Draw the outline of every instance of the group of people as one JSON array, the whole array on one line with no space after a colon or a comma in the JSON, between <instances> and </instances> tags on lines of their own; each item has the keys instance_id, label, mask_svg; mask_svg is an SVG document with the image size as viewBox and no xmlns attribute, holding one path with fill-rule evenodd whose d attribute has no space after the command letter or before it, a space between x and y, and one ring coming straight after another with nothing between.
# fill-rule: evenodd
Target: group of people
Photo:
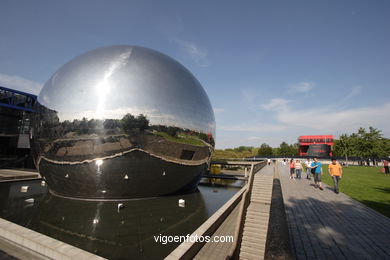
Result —
<instances>
[{"instance_id":1,"label":"group of people","mask_svg":"<svg viewBox=\"0 0 390 260\"><path fill-rule=\"evenodd\" d=\"M318 189L323 190L321 179L323 174L322 165L315 157L312 162L309 157L303 164L299 159L296 160L292 159L289 161L290 175L290 179L302 179L302 173L305 166L306 170L306 178L311 181L311 174L314 178L314 184L315 188L320 188ZM339 194L339 182L342 176L342 166L338 163L336 159L332 158L332 163L328 167L328 171L332 178L334 183L334 189L335 193ZM285 165L285 161L281 163Z\"/></svg>"}]
</instances>

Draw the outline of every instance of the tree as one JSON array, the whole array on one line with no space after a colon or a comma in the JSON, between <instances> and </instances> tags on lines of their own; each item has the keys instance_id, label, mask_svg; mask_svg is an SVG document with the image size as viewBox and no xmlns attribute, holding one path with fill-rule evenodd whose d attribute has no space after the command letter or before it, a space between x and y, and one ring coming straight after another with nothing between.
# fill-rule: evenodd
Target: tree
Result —
<instances>
[{"instance_id":1,"label":"tree","mask_svg":"<svg viewBox=\"0 0 390 260\"><path fill-rule=\"evenodd\" d=\"M290 145L285 142L282 142L279 147L277 151L275 151L275 155L288 156L294 156L298 155L299 151L298 149L298 145L297 143L293 144L290 144Z\"/></svg>"},{"instance_id":2,"label":"tree","mask_svg":"<svg viewBox=\"0 0 390 260\"><path fill-rule=\"evenodd\" d=\"M167 127L165 132L171 136L174 137L176 137L178 132L178 128L176 127L170 126L168 127Z\"/></svg>"},{"instance_id":3,"label":"tree","mask_svg":"<svg viewBox=\"0 0 390 260\"><path fill-rule=\"evenodd\" d=\"M279 154L283 156L285 156L289 155L290 151L289 145L285 142L284 141L280 144L279 149Z\"/></svg>"},{"instance_id":4,"label":"tree","mask_svg":"<svg viewBox=\"0 0 390 260\"><path fill-rule=\"evenodd\" d=\"M380 130L373 127L369 127L368 131L364 128L360 127L357 132L358 133L354 133L349 136L346 134L341 135L339 139L335 141L333 149L334 155L339 156L346 156L346 162L348 165L348 157L354 156L364 158L378 158L385 157L389 156L390 152L390 144L389 139L383 138Z\"/></svg>"},{"instance_id":5,"label":"tree","mask_svg":"<svg viewBox=\"0 0 390 260\"><path fill-rule=\"evenodd\" d=\"M140 131L142 131L146 130L149 126L149 121L146 117L145 115L141 114L137 116L136 121L136 127L140 129Z\"/></svg>"},{"instance_id":6,"label":"tree","mask_svg":"<svg viewBox=\"0 0 390 260\"><path fill-rule=\"evenodd\" d=\"M333 148L333 153L334 155L345 156L346 160L346 164L348 167L348 156L350 156L352 152L353 146L354 141L356 137L353 135L349 136L346 134L342 134L339 140L335 140Z\"/></svg>"},{"instance_id":7,"label":"tree","mask_svg":"<svg viewBox=\"0 0 390 260\"><path fill-rule=\"evenodd\" d=\"M134 116L129 113L128 112L121 120L121 125L125 132L127 132L131 131L136 128L136 121Z\"/></svg>"},{"instance_id":8,"label":"tree","mask_svg":"<svg viewBox=\"0 0 390 260\"><path fill-rule=\"evenodd\" d=\"M356 152L357 152L359 156L366 158L376 158L384 156L384 152L382 140L382 136L381 131L377 129L370 126L368 133L365 128L360 127L357 133L356 146Z\"/></svg>"},{"instance_id":9,"label":"tree","mask_svg":"<svg viewBox=\"0 0 390 260\"><path fill-rule=\"evenodd\" d=\"M87 118L83 117L77 129L77 133L80 135L84 134L88 134L89 133L88 122Z\"/></svg>"},{"instance_id":10,"label":"tree","mask_svg":"<svg viewBox=\"0 0 390 260\"><path fill-rule=\"evenodd\" d=\"M120 127L120 123L119 120L113 119L106 119L103 124L104 128L107 129L114 129L118 127Z\"/></svg>"},{"instance_id":11,"label":"tree","mask_svg":"<svg viewBox=\"0 0 390 260\"><path fill-rule=\"evenodd\" d=\"M273 155L273 151L272 146L271 148L268 144L264 143L262 143L258 151L258 156L271 156Z\"/></svg>"},{"instance_id":12,"label":"tree","mask_svg":"<svg viewBox=\"0 0 390 260\"><path fill-rule=\"evenodd\" d=\"M128 112L120 121L120 123L123 129L127 132L137 130L137 129L142 132L143 131L149 127L149 121L146 117L145 115L141 114L136 117L135 117L129 113Z\"/></svg>"}]
</instances>

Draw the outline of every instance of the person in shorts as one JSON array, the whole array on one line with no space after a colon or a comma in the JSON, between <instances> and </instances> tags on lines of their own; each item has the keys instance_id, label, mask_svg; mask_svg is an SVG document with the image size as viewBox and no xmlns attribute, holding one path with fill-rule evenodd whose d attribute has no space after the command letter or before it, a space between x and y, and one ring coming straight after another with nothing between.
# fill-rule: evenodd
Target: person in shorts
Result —
<instances>
[{"instance_id":1,"label":"person in shorts","mask_svg":"<svg viewBox=\"0 0 390 260\"><path fill-rule=\"evenodd\" d=\"M328 171L332 178L334 183L334 190L337 195L339 192L339 182L342 176L342 168L340 164L338 163L337 162L335 158L332 158L332 162L328 167Z\"/></svg>"},{"instance_id":2,"label":"person in shorts","mask_svg":"<svg viewBox=\"0 0 390 260\"><path fill-rule=\"evenodd\" d=\"M289 163L290 173L290 179L295 179L295 164L294 159L291 159Z\"/></svg>"},{"instance_id":3,"label":"person in shorts","mask_svg":"<svg viewBox=\"0 0 390 260\"><path fill-rule=\"evenodd\" d=\"M322 173L322 165L318 160L317 158L314 158L314 162L311 164L311 168L314 168L314 178L315 188L319 188L320 190L324 190L323 189L321 181Z\"/></svg>"}]
</instances>

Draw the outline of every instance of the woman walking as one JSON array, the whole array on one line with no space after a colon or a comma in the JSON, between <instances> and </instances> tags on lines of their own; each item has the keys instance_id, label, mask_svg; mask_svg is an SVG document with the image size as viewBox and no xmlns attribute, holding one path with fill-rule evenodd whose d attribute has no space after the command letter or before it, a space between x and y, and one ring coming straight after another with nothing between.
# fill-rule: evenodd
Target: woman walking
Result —
<instances>
[{"instance_id":1,"label":"woman walking","mask_svg":"<svg viewBox=\"0 0 390 260\"><path fill-rule=\"evenodd\" d=\"M295 164L294 165L296 177L297 179L301 179L301 175L303 166L302 165L300 161L301 160L296 160Z\"/></svg>"},{"instance_id":2,"label":"woman walking","mask_svg":"<svg viewBox=\"0 0 390 260\"><path fill-rule=\"evenodd\" d=\"M295 179L295 164L293 159L291 159L289 163L290 171L290 179Z\"/></svg>"}]
</instances>

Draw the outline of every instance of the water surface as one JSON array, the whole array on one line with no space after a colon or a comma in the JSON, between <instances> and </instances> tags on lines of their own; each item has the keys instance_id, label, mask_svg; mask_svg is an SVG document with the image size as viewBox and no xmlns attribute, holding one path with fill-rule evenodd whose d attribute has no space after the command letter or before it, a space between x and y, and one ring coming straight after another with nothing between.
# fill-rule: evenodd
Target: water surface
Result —
<instances>
[{"instance_id":1,"label":"water surface","mask_svg":"<svg viewBox=\"0 0 390 260\"><path fill-rule=\"evenodd\" d=\"M93 253L111 259L162 259L177 247L179 243L172 243L164 244L155 242L154 236L163 235L187 235L193 232L241 188L243 182L229 180L225 181L204 179L196 192L180 195L146 199L111 201L95 201L77 200L55 196L48 192L47 186L42 186L41 181L23 181L8 183L0 183L0 217ZM178 204L179 199L185 199L185 206L181 208ZM28 186L27 191L23 190L22 186Z\"/></svg>"}]
</instances>

